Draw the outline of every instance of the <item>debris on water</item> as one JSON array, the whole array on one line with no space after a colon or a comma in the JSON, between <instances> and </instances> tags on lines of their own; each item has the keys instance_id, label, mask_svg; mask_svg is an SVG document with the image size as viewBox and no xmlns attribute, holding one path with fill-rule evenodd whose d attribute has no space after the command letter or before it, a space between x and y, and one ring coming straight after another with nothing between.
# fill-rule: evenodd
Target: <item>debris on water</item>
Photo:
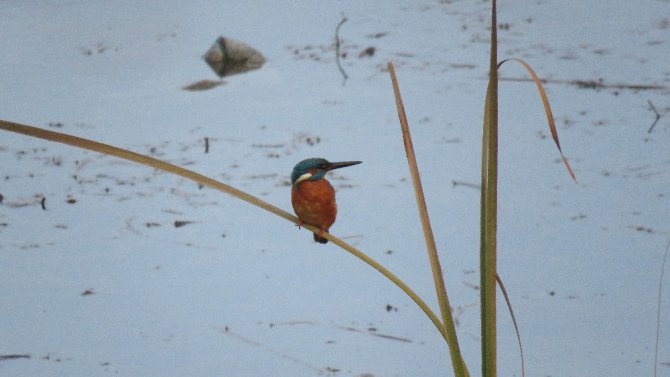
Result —
<instances>
[{"instance_id":1,"label":"debris on water","mask_svg":"<svg viewBox=\"0 0 670 377\"><path fill-rule=\"evenodd\" d=\"M0 355L0 361L12 360L17 359L30 359L31 357L31 355L27 354L9 354L7 355Z\"/></svg>"},{"instance_id":2,"label":"debris on water","mask_svg":"<svg viewBox=\"0 0 670 377\"><path fill-rule=\"evenodd\" d=\"M360 52L358 56L360 58L367 57L371 57L375 54L376 50L375 47L371 46L370 46Z\"/></svg>"},{"instance_id":3,"label":"debris on water","mask_svg":"<svg viewBox=\"0 0 670 377\"><path fill-rule=\"evenodd\" d=\"M195 223L193 222L195 221L181 220L177 220L175 221L174 222L174 226L175 228L179 228L184 226L187 225Z\"/></svg>"}]
</instances>

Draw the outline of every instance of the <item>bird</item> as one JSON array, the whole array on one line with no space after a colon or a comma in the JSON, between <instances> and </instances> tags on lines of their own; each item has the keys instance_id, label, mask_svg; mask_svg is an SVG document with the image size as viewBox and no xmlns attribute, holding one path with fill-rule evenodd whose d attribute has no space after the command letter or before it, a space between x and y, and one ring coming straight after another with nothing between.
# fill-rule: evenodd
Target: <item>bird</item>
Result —
<instances>
[{"instance_id":1,"label":"bird","mask_svg":"<svg viewBox=\"0 0 670 377\"><path fill-rule=\"evenodd\" d=\"M337 207L335 197L335 190L325 177L328 172L335 169L356 165L362 161L331 162L323 158L308 158L297 163L293 169L291 176L292 189L291 194L292 206L299 220L298 226L306 224L319 228L319 232L314 234L314 241L325 245L329 241L322 235L328 231L335 221L337 213Z\"/></svg>"}]
</instances>

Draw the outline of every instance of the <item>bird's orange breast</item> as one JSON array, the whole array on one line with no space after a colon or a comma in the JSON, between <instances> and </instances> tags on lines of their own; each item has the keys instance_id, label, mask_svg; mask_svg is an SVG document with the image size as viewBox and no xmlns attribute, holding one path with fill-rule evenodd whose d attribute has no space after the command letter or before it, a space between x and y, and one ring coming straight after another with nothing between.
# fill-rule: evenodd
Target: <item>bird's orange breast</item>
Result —
<instances>
[{"instance_id":1,"label":"bird's orange breast","mask_svg":"<svg viewBox=\"0 0 670 377\"><path fill-rule=\"evenodd\" d=\"M320 179L315 181L305 180L292 187L292 205L296 214L301 221L307 224L315 226L327 231L335 221L337 213L337 208L334 189L326 179Z\"/></svg>"}]
</instances>

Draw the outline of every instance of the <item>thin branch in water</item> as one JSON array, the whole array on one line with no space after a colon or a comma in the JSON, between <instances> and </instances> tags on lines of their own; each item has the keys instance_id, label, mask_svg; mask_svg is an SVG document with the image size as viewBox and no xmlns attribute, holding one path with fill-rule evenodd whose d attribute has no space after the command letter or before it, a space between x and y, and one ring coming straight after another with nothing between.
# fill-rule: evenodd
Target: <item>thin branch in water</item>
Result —
<instances>
[{"instance_id":1,"label":"thin branch in water","mask_svg":"<svg viewBox=\"0 0 670 377\"><path fill-rule=\"evenodd\" d=\"M342 18L336 27L335 33L336 61L339 70L343 77L343 86L348 78L348 76L341 65L340 58L340 48L341 44L339 36L339 30L343 23L347 22L347 17L342 14Z\"/></svg>"},{"instance_id":2,"label":"thin branch in water","mask_svg":"<svg viewBox=\"0 0 670 377\"><path fill-rule=\"evenodd\" d=\"M648 130L648 133L651 133L658 122L662 116L657 110L653 104L649 99L648 102L651 110L655 113L655 117L656 117L654 121Z\"/></svg>"}]
</instances>

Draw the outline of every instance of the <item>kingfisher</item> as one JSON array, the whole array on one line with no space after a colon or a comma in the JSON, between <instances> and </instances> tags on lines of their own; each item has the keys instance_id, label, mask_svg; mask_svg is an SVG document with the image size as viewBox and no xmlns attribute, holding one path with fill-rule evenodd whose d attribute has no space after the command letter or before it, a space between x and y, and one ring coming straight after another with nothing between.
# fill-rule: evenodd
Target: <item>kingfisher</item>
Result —
<instances>
[{"instance_id":1,"label":"kingfisher","mask_svg":"<svg viewBox=\"0 0 670 377\"><path fill-rule=\"evenodd\" d=\"M330 162L322 158L308 158L296 164L291 174L292 190L291 196L293 209L299 220L298 226L305 224L311 225L320 229L319 233L314 233L314 241L325 245L329 240L321 236L326 233L335 221L337 213L337 207L335 197L335 190L325 177L326 173L335 169L360 164L362 161Z\"/></svg>"}]
</instances>

